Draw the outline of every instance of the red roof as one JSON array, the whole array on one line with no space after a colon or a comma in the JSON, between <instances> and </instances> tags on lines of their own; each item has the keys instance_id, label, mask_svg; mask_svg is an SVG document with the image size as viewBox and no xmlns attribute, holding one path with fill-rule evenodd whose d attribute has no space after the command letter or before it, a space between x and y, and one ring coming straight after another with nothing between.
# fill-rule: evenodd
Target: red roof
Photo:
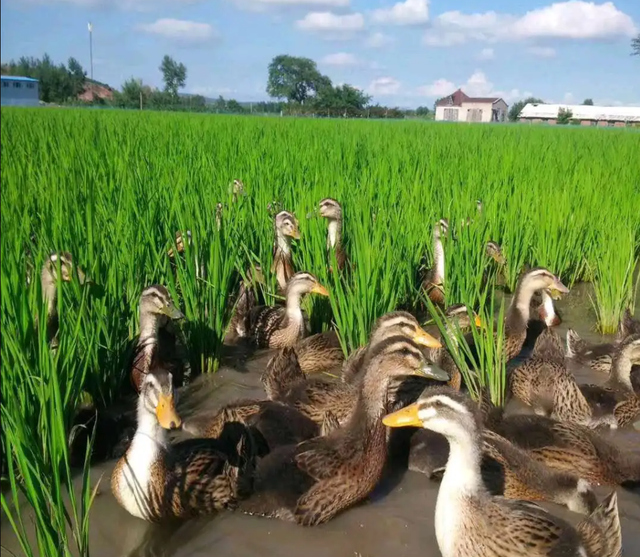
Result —
<instances>
[{"instance_id":1,"label":"red roof","mask_svg":"<svg viewBox=\"0 0 640 557\"><path fill-rule=\"evenodd\" d=\"M496 97L492 98L470 97L465 94L460 88L450 95L440 99L436 102L436 106L454 106L461 107L463 102L491 103L492 104L501 99Z\"/></svg>"}]
</instances>

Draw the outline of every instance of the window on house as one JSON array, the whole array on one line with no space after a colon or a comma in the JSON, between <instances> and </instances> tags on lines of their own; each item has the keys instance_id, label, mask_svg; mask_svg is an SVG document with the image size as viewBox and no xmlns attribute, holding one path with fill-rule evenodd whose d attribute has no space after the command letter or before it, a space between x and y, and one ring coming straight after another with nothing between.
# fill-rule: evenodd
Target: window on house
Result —
<instances>
[{"instance_id":1,"label":"window on house","mask_svg":"<svg viewBox=\"0 0 640 557\"><path fill-rule=\"evenodd\" d=\"M2 87L9 87L9 82L5 81L2 82Z\"/></svg>"},{"instance_id":2,"label":"window on house","mask_svg":"<svg viewBox=\"0 0 640 557\"><path fill-rule=\"evenodd\" d=\"M26 84L27 88L32 89L34 88L34 84L32 83L28 83Z\"/></svg>"},{"instance_id":3,"label":"window on house","mask_svg":"<svg viewBox=\"0 0 640 557\"><path fill-rule=\"evenodd\" d=\"M21 83L17 82L14 82L13 84L14 88L21 88Z\"/></svg>"},{"instance_id":4,"label":"window on house","mask_svg":"<svg viewBox=\"0 0 640 557\"><path fill-rule=\"evenodd\" d=\"M444 120L447 121L458 121L458 109L456 108L445 108L444 111Z\"/></svg>"}]
</instances>

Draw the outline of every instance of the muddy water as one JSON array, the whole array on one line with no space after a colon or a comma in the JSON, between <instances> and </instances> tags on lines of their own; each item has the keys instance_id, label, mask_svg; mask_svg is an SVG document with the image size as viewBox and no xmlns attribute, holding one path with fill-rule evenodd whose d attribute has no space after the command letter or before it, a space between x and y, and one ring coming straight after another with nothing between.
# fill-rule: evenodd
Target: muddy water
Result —
<instances>
[{"instance_id":1,"label":"muddy water","mask_svg":"<svg viewBox=\"0 0 640 557\"><path fill-rule=\"evenodd\" d=\"M328 523L311 529L276 520L246 516L239 513L225 513L176 525L153 526L131 516L118 505L110 492L109 481L114 462L108 462L91 470L94 482L102 475L101 492L93 505L90 535L92 557L192 557L209 555L260 557L267 555L318 557L323 556L338 557L439 556L433 524L438 485L417 472L401 472L388 478L376 489L367 502L345 512ZM185 420L198 419L230 400L241 398L263 398L264 394L259 382L259 376L269 357L268 352L248 356L240 350L230 347L226 365L216 375L199 379L180 394L179 409ZM607 340L589 330L593 320L583 294L575 288L573 293L558 304L563 320L558 332L563 335L568 327L575 328L585 339L596 342ZM640 493L620 489L618 493L625 555L634 555L640 552ZM611 434L633 450L640 452L640 434L632 430ZM2 518L2 546L20 554L7 522ZM586 369L574 367L580 381L599 383L606 378ZM561 507L550 504L544 506L575 524L581 517ZM599 497L609 493L606 488L597 490Z\"/></svg>"}]
</instances>

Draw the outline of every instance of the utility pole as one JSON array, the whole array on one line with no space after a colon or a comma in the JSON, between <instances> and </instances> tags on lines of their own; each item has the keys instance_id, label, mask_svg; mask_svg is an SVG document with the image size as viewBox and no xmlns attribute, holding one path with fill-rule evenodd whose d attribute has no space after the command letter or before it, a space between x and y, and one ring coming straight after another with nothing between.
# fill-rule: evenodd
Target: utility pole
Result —
<instances>
[{"instance_id":1,"label":"utility pole","mask_svg":"<svg viewBox=\"0 0 640 557\"><path fill-rule=\"evenodd\" d=\"M91 22L89 22L88 25L89 36L90 58L90 76L92 82L93 80L93 63L92 42L92 31L93 27Z\"/></svg>"}]
</instances>

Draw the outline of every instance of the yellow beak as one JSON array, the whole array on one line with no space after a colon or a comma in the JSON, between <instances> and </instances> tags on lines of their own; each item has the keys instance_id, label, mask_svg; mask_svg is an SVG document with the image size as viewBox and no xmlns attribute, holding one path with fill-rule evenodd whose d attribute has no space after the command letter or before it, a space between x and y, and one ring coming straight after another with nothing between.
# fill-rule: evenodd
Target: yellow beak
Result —
<instances>
[{"instance_id":1,"label":"yellow beak","mask_svg":"<svg viewBox=\"0 0 640 557\"><path fill-rule=\"evenodd\" d=\"M475 326L479 328L483 327L483 323L481 319L477 314L475 317Z\"/></svg>"},{"instance_id":2,"label":"yellow beak","mask_svg":"<svg viewBox=\"0 0 640 557\"><path fill-rule=\"evenodd\" d=\"M316 285L312 288L311 292L314 293L324 296L328 297L329 296L329 292L328 291L325 287L318 283L316 283Z\"/></svg>"},{"instance_id":3,"label":"yellow beak","mask_svg":"<svg viewBox=\"0 0 640 557\"><path fill-rule=\"evenodd\" d=\"M166 429L175 429L181 427L182 421L176 412L173 395L168 395L160 394L156 410L156 415L160 426Z\"/></svg>"},{"instance_id":4,"label":"yellow beak","mask_svg":"<svg viewBox=\"0 0 640 557\"><path fill-rule=\"evenodd\" d=\"M290 236L295 239L300 239L301 237L300 231L298 229L294 229L293 231L292 229Z\"/></svg>"},{"instance_id":5,"label":"yellow beak","mask_svg":"<svg viewBox=\"0 0 640 557\"><path fill-rule=\"evenodd\" d=\"M438 348L442 347L441 342L418 326L412 340L418 344L432 348Z\"/></svg>"},{"instance_id":6,"label":"yellow beak","mask_svg":"<svg viewBox=\"0 0 640 557\"><path fill-rule=\"evenodd\" d=\"M383 417L383 424L389 427L397 428L398 427L422 427L422 423L418 416L418 407L417 403L414 403L402 409L387 415Z\"/></svg>"}]
</instances>

